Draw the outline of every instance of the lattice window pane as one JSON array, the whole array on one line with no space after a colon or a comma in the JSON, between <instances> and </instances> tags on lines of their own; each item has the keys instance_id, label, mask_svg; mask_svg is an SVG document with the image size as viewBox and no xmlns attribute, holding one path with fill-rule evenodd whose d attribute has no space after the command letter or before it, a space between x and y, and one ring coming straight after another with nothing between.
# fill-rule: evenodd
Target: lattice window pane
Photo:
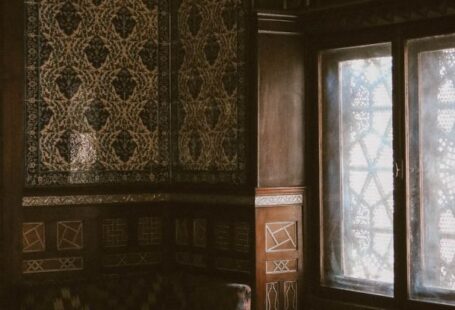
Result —
<instances>
[{"instance_id":1,"label":"lattice window pane","mask_svg":"<svg viewBox=\"0 0 455 310\"><path fill-rule=\"evenodd\" d=\"M410 141L411 203L411 255L414 259L412 263L412 293L415 298L422 298L440 302L455 303L455 174L455 35L412 40L409 44L410 49L408 80L416 86L410 89L409 105L412 116L410 124L411 137Z\"/></svg>"},{"instance_id":2,"label":"lattice window pane","mask_svg":"<svg viewBox=\"0 0 455 310\"><path fill-rule=\"evenodd\" d=\"M326 285L384 294L391 294L394 276L393 269L393 166L392 103L392 61L389 44L377 45L327 51L322 54L321 75L323 90L323 98L321 108L322 126L321 139L322 147L321 166L323 179L322 192L324 223L323 233L324 249L324 270L323 281Z\"/></svg>"}]
</instances>

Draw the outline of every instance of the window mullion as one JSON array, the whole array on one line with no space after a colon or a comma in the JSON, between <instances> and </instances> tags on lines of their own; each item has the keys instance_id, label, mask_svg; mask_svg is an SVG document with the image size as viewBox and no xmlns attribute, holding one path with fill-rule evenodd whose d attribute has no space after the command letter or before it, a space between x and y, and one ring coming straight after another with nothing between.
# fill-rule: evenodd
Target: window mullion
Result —
<instances>
[{"instance_id":1,"label":"window mullion","mask_svg":"<svg viewBox=\"0 0 455 310\"><path fill-rule=\"evenodd\" d=\"M405 94L406 84L404 72L405 66L405 51L403 41L398 31L392 44L392 50L393 66L392 70L393 92L393 131L394 177L394 247L395 263L394 274L395 279L394 294L397 308L403 309L408 296L407 229L407 211L406 188L406 147L405 149L406 133Z\"/></svg>"}]
</instances>

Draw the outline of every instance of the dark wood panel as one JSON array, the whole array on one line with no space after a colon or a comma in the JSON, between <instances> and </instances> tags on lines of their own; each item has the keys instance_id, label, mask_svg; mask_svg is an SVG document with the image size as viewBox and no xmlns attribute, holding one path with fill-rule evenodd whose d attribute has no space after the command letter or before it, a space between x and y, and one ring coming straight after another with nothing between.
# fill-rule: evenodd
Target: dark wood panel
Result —
<instances>
[{"instance_id":1,"label":"dark wood panel","mask_svg":"<svg viewBox=\"0 0 455 310\"><path fill-rule=\"evenodd\" d=\"M344 6L361 3L372 2L379 2L382 0L316 0L317 2L317 6L320 7L339 6ZM383 0L381 1L385 2Z\"/></svg>"},{"instance_id":2,"label":"dark wood panel","mask_svg":"<svg viewBox=\"0 0 455 310\"><path fill-rule=\"evenodd\" d=\"M303 85L304 81L303 68L303 58L302 37L295 35L283 33L258 33L258 81L259 85L258 102L259 109L258 116L259 120L258 129L258 182L260 187L297 186L302 185L303 177L303 160L304 142L303 119Z\"/></svg>"},{"instance_id":3,"label":"dark wood panel","mask_svg":"<svg viewBox=\"0 0 455 310\"><path fill-rule=\"evenodd\" d=\"M304 247L303 224L303 210L304 206L302 203L286 204L286 197L292 195L301 195L304 202L305 193L303 188L271 188L267 189L257 189L257 197L269 197L270 205L265 204L260 206L256 206L255 215L256 229L256 288L255 292L256 302L256 309L298 309L302 308L303 277L303 257Z\"/></svg>"},{"instance_id":4,"label":"dark wood panel","mask_svg":"<svg viewBox=\"0 0 455 310\"><path fill-rule=\"evenodd\" d=\"M3 278L8 286L6 293L6 309L16 309L14 304L15 300L13 293L10 289L12 284L17 283L20 277L19 271L20 267L20 254L18 244L19 234L15 233L18 229L18 221L20 217L20 204L22 188L23 162L22 158L23 140L20 134L22 132L23 74L23 1L2 1L1 14L2 40L1 67L1 103L2 112L1 127L3 140L2 145L2 179L3 189L2 194L3 206L3 251L2 256L4 265L2 269Z\"/></svg>"}]
</instances>

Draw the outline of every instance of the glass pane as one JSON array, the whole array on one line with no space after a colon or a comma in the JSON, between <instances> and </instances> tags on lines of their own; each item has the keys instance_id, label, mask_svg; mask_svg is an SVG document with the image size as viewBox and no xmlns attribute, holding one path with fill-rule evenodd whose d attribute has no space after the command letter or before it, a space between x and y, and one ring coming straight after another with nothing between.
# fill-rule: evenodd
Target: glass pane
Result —
<instances>
[{"instance_id":1,"label":"glass pane","mask_svg":"<svg viewBox=\"0 0 455 310\"><path fill-rule=\"evenodd\" d=\"M409 41L409 70L408 74L409 84L414 84L409 89L410 129L409 159L410 171L409 177L411 188L410 214L411 222L411 257L413 257L411 275L413 297L427 299L439 302L455 303L455 137L455 36L444 36Z\"/></svg>"},{"instance_id":2,"label":"glass pane","mask_svg":"<svg viewBox=\"0 0 455 310\"><path fill-rule=\"evenodd\" d=\"M392 109L392 61L389 44L376 45L326 51L321 54L321 82L322 88L321 117L322 125L320 138L322 147L321 166L322 183L321 194L323 221L323 285L387 295L392 294L394 274L393 255L393 162Z\"/></svg>"}]
</instances>

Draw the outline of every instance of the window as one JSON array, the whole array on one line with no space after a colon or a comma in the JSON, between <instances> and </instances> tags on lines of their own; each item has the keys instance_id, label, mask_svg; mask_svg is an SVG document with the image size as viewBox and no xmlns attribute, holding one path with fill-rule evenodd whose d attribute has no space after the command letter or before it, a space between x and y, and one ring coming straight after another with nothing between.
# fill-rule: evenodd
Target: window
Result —
<instances>
[{"instance_id":1,"label":"window","mask_svg":"<svg viewBox=\"0 0 455 310\"><path fill-rule=\"evenodd\" d=\"M325 284L375 293L391 294L393 289L393 178L392 117L392 61L390 44L375 45L325 51L321 55L323 83L321 114L322 118L322 165L323 233L323 280Z\"/></svg>"},{"instance_id":2,"label":"window","mask_svg":"<svg viewBox=\"0 0 455 310\"><path fill-rule=\"evenodd\" d=\"M409 93L408 108L410 117L409 124L409 186L411 195L410 208L410 245L412 261L411 268L412 287L411 292L413 297L455 303L455 132L455 35L426 38L409 41L409 58L408 74Z\"/></svg>"},{"instance_id":3,"label":"window","mask_svg":"<svg viewBox=\"0 0 455 310\"><path fill-rule=\"evenodd\" d=\"M392 54L392 43L386 43L319 50L319 189L321 236L321 286L390 297L394 297L396 280L406 284L405 300L455 305L455 34L406 40L401 38L402 49L395 48ZM401 260L394 251L397 229L405 232L407 258ZM405 209L406 221L395 221L397 208ZM403 59L402 72L392 70L396 64L396 57ZM397 87L406 95L401 99L393 95ZM393 74L404 74L407 83L401 83ZM396 276L397 266L404 266L407 271ZM397 146L397 141L403 141L403 145ZM396 184L404 184L403 189Z\"/></svg>"}]
</instances>

